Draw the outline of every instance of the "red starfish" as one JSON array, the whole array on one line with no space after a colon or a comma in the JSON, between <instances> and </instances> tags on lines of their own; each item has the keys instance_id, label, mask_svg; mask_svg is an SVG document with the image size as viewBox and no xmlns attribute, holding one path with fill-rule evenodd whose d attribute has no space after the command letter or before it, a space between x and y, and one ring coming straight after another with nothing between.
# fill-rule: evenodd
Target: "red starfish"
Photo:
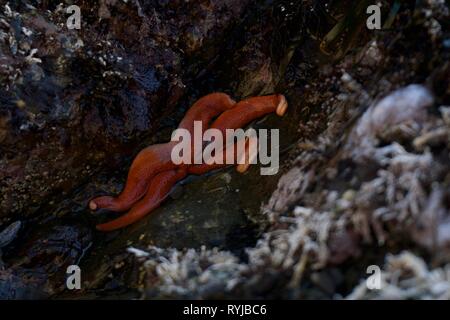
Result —
<instances>
[{"instance_id":1,"label":"red starfish","mask_svg":"<svg viewBox=\"0 0 450 320\"><path fill-rule=\"evenodd\" d=\"M105 196L96 198L90 201L89 206L91 210L95 210L99 208L103 208L115 211L125 211L131 208L134 203L144 196L147 190L151 179L158 173L169 170L174 170L177 166L171 161L171 152L175 142L152 145L144 149L137 155L132 164L128 175L125 187L121 194L117 197ZM190 108L181 122L179 128L187 129L193 136L194 125L194 121L202 121L203 127L208 127L210 121L224 111L233 107L236 103L229 96L223 93L213 93L201 98Z\"/></svg>"},{"instance_id":2,"label":"red starfish","mask_svg":"<svg viewBox=\"0 0 450 320\"><path fill-rule=\"evenodd\" d=\"M175 165L171 159L171 152L176 142L153 145L142 150L132 163L124 190L118 197L105 196L96 198L90 201L89 206L92 211L100 208L104 208L114 211L125 211L131 208L128 213L109 222L97 225L97 229L103 231L112 231L129 225L139 220L159 206L162 201L166 198L174 184L185 177L188 173L195 174L201 174L227 165L228 164ZM287 108L287 103L283 95L277 95L249 98L236 104L228 95L221 93L214 93L201 98L190 108L181 122L179 128L187 129L193 137L194 121L201 121L204 128L209 127L219 129L224 135L226 129L236 129L244 127L257 118L269 113L275 112L282 117ZM246 163L238 166L238 171L243 172L248 168L251 158L257 155L246 152ZM216 120L210 125L211 120L218 115Z\"/></svg>"}]
</instances>

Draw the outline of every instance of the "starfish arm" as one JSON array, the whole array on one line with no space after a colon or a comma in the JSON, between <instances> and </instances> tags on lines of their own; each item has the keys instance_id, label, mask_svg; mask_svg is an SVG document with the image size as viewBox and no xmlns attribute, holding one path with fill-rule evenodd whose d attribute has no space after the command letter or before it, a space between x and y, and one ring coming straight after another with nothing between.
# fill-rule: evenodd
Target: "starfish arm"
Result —
<instances>
[{"instance_id":1,"label":"starfish arm","mask_svg":"<svg viewBox=\"0 0 450 320\"><path fill-rule=\"evenodd\" d=\"M170 156L173 145L170 143L164 143L150 146L142 150L135 158L130 168L125 186L122 192L116 197L108 196L104 196L92 199L89 204L90 210L95 210L102 208L114 211L126 211L137 201L144 196L151 180L156 174L162 171L173 169L177 166L172 161Z\"/></svg>"},{"instance_id":2,"label":"starfish arm","mask_svg":"<svg viewBox=\"0 0 450 320\"><path fill-rule=\"evenodd\" d=\"M181 122L178 128L181 129L187 129L190 133L192 138L194 134L194 121L198 121L201 122L203 130L205 130L210 126L212 119L213 119L223 113L224 111L229 110L235 106L236 102L227 94L218 92L206 95L195 102L187 112L185 116ZM192 139L191 146L192 150L194 150L195 141ZM192 154L191 161L194 162L195 156L194 152Z\"/></svg>"},{"instance_id":3,"label":"starfish arm","mask_svg":"<svg viewBox=\"0 0 450 320\"><path fill-rule=\"evenodd\" d=\"M280 94L276 94L274 95L248 98L239 102L231 109L224 112L212 123L211 128L215 128L221 130L222 134L225 135L227 129L236 129L245 127L254 120L270 113L275 112L280 116L284 115L287 109L287 102L284 96Z\"/></svg>"},{"instance_id":4,"label":"starfish arm","mask_svg":"<svg viewBox=\"0 0 450 320\"><path fill-rule=\"evenodd\" d=\"M129 212L116 219L96 226L97 230L104 231L111 231L125 227L141 219L160 205L162 201L166 198L175 183L186 176L186 169L176 169L161 172L155 176L151 182L145 197L135 203Z\"/></svg>"},{"instance_id":5,"label":"starfish arm","mask_svg":"<svg viewBox=\"0 0 450 320\"><path fill-rule=\"evenodd\" d=\"M211 128L219 129L225 137L226 133L226 129L236 129L245 127L254 120L272 112L276 112L279 116L283 116L287 109L288 104L284 96L280 94L275 94L273 95L249 98L239 102L231 109L224 112L211 124ZM200 164L198 165L193 165L188 168L189 173L199 175L207 172L213 170L227 166L227 164ZM244 172L248 169L249 165L244 163L237 166L237 170L240 172ZM247 150L246 154L249 154L249 162L257 155L254 152L250 153Z\"/></svg>"},{"instance_id":6,"label":"starfish arm","mask_svg":"<svg viewBox=\"0 0 450 320\"><path fill-rule=\"evenodd\" d=\"M187 129L192 135L194 128L194 121L201 121L204 128L208 128L212 119L225 111L230 109L234 107L236 103L230 96L224 93L213 93L205 96L196 101L187 112L180 124L178 128Z\"/></svg>"}]
</instances>

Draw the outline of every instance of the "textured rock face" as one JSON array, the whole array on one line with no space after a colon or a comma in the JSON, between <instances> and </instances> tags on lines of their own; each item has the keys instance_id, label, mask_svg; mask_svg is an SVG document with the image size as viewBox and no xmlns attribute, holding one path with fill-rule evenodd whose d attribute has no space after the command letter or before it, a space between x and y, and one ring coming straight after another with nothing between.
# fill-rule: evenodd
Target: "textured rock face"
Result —
<instances>
[{"instance_id":1,"label":"textured rock face","mask_svg":"<svg viewBox=\"0 0 450 320\"><path fill-rule=\"evenodd\" d=\"M22 0L0 5L0 219L18 214L25 215L33 213L43 201L58 197L85 181L98 169L107 165L114 168L120 165L119 154L125 155L135 151L136 143L153 133L161 126L171 125L170 121L160 122L161 116L169 114L185 92L186 87L217 52L221 41L243 13L248 1L163 1L128 2L118 1L79 1L81 12L81 30L69 30L66 26L67 17L66 4Z\"/></svg>"}]
</instances>

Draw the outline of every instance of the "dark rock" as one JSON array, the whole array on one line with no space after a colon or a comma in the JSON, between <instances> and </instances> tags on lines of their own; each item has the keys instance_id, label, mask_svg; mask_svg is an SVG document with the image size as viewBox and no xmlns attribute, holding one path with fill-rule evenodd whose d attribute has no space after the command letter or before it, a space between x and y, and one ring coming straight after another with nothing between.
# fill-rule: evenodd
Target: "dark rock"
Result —
<instances>
[{"instance_id":1,"label":"dark rock","mask_svg":"<svg viewBox=\"0 0 450 320\"><path fill-rule=\"evenodd\" d=\"M0 299L39 299L48 297L66 288L66 270L69 265L74 265L78 263L92 243L92 235L91 230L76 222L60 221L54 221L40 225L36 225L33 229L17 247L5 254L5 262L6 268L0 270Z\"/></svg>"}]
</instances>

